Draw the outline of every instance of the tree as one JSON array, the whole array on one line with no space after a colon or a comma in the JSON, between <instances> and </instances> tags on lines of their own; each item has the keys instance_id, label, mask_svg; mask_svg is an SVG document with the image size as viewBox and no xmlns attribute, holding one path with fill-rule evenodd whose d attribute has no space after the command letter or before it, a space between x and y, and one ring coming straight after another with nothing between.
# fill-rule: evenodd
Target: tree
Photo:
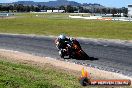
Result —
<instances>
[{"instance_id":1,"label":"tree","mask_svg":"<svg viewBox=\"0 0 132 88\"><path fill-rule=\"evenodd\" d=\"M75 12L74 11L72 6L70 5L68 5L66 9L66 12L71 13Z\"/></svg>"},{"instance_id":2,"label":"tree","mask_svg":"<svg viewBox=\"0 0 132 88\"><path fill-rule=\"evenodd\" d=\"M116 13L117 15L117 9L115 8L114 7L111 11L111 12L113 15L114 18Z\"/></svg>"},{"instance_id":3,"label":"tree","mask_svg":"<svg viewBox=\"0 0 132 88\"><path fill-rule=\"evenodd\" d=\"M105 8L103 8L102 11L103 14L106 14L107 13L107 9Z\"/></svg>"},{"instance_id":4,"label":"tree","mask_svg":"<svg viewBox=\"0 0 132 88\"><path fill-rule=\"evenodd\" d=\"M30 11L35 11L35 7L32 5L31 4Z\"/></svg>"},{"instance_id":5,"label":"tree","mask_svg":"<svg viewBox=\"0 0 132 88\"><path fill-rule=\"evenodd\" d=\"M66 9L65 6L63 6L63 5L59 7L59 10L65 10Z\"/></svg>"},{"instance_id":6,"label":"tree","mask_svg":"<svg viewBox=\"0 0 132 88\"><path fill-rule=\"evenodd\" d=\"M16 6L16 10L19 12L24 12L24 8L23 4L19 4L17 5Z\"/></svg>"},{"instance_id":7,"label":"tree","mask_svg":"<svg viewBox=\"0 0 132 88\"><path fill-rule=\"evenodd\" d=\"M79 10L79 12L83 13L84 12L84 8L80 6L78 6L78 9L76 7L76 10Z\"/></svg>"},{"instance_id":8,"label":"tree","mask_svg":"<svg viewBox=\"0 0 132 88\"><path fill-rule=\"evenodd\" d=\"M2 5L0 5L0 12L2 9Z\"/></svg>"},{"instance_id":9,"label":"tree","mask_svg":"<svg viewBox=\"0 0 132 88\"><path fill-rule=\"evenodd\" d=\"M109 7L107 10L108 15L109 14L111 13L111 9Z\"/></svg>"},{"instance_id":10,"label":"tree","mask_svg":"<svg viewBox=\"0 0 132 88\"><path fill-rule=\"evenodd\" d=\"M122 12L123 12L126 17L128 13L128 8L122 7Z\"/></svg>"},{"instance_id":11,"label":"tree","mask_svg":"<svg viewBox=\"0 0 132 88\"><path fill-rule=\"evenodd\" d=\"M32 9L28 6L24 6L24 12L30 12L31 10Z\"/></svg>"},{"instance_id":12,"label":"tree","mask_svg":"<svg viewBox=\"0 0 132 88\"><path fill-rule=\"evenodd\" d=\"M46 6L42 6L42 10L45 10Z\"/></svg>"},{"instance_id":13,"label":"tree","mask_svg":"<svg viewBox=\"0 0 132 88\"><path fill-rule=\"evenodd\" d=\"M43 7L39 4L37 5L39 9L40 11L42 8Z\"/></svg>"},{"instance_id":14,"label":"tree","mask_svg":"<svg viewBox=\"0 0 132 88\"><path fill-rule=\"evenodd\" d=\"M34 11L36 12L40 12L40 11L39 7L35 7Z\"/></svg>"}]
</instances>

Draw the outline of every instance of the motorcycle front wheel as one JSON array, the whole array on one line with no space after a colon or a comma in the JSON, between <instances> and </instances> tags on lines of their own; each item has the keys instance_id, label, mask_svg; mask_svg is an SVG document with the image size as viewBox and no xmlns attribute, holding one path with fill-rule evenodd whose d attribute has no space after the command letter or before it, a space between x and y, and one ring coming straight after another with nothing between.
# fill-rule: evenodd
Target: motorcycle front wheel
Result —
<instances>
[{"instance_id":1,"label":"motorcycle front wheel","mask_svg":"<svg viewBox=\"0 0 132 88\"><path fill-rule=\"evenodd\" d=\"M59 55L61 58L65 58L64 57L62 50L59 50Z\"/></svg>"}]
</instances>

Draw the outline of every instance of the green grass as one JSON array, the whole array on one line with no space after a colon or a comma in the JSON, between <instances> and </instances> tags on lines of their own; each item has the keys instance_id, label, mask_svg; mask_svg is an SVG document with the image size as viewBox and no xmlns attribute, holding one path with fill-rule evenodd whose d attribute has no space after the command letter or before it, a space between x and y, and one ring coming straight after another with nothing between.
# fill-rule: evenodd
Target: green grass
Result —
<instances>
[{"instance_id":1,"label":"green grass","mask_svg":"<svg viewBox=\"0 0 132 88\"><path fill-rule=\"evenodd\" d=\"M40 67L28 64L21 63L15 62L11 62L0 58L0 88L84 88L79 84L78 77L76 77L67 73L64 71L60 70L48 65L44 65L44 67ZM104 86L87 86L89 87L84 87L87 88L107 88ZM121 88L131 88L128 86L124 87L118 87ZM113 87L107 87L110 88L115 88ZM116 88L118 88L117 86ZM81 72L80 73L81 75Z\"/></svg>"},{"instance_id":2,"label":"green grass","mask_svg":"<svg viewBox=\"0 0 132 88\"><path fill-rule=\"evenodd\" d=\"M58 35L62 33L72 36L77 37L82 37L99 38L117 39L121 39L130 40L132 39L132 23L130 22L126 22L108 21L102 21L92 20L74 19L68 18L68 15L70 14L56 14L58 13L50 14L31 14L25 13L27 14L17 14L15 19L0 19L0 32L3 33L11 33L28 34L46 35ZM38 15L37 17L35 16Z\"/></svg>"},{"instance_id":3,"label":"green grass","mask_svg":"<svg viewBox=\"0 0 132 88\"><path fill-rule=\"evenodd\" d=\"M12 63L5 61L0 60L0 88L79 88L81 87L78 82L77 78L75 76L64 73L60 71L57 71L52 68L48 67L43 68L43 69L31 66L20 64Z\"/></svg>"}]
</instances>

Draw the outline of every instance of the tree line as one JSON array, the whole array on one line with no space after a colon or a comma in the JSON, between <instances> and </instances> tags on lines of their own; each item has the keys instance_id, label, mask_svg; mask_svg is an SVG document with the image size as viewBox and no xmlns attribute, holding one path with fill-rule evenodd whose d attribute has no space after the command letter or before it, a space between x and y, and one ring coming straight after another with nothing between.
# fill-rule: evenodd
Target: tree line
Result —
<instances>
[{"instance_id":1,"label":"tree line","mask_svg":"<svg viewBox=\"0 0 132 88\"><path fill-rule=\"evenodd\" d=\"M122 13L127 14L128 13L128 9L124 7L120 8L95 8L97 7L93 8L95 7L89 9L85 8L82 6L72 6L70 5L66 6L52 7L38 5L36 6L30 5L32 6L26 6L22 4L16 4L12 5L8 5L6 6L0 5L0 11L5 11L9 12L10 11L25 12L31 12L29 11L40 12L42 10L65 10L66 13L72 13L76 12L85 13L93 13L108 14L113 14Z\"/></svg>"}]
</instances>

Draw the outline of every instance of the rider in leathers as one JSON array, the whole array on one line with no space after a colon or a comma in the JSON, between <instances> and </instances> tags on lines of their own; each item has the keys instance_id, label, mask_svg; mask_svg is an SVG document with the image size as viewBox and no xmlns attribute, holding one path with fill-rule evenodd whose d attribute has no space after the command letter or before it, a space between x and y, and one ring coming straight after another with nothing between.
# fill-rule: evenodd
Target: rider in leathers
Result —
<instances>
[{"instance_id":1,"label":"rider in leathers","mask_svg":"<svg viewBox=\"0 0 132 88\"><path fill-rule=\"evenodd\" d=\"M70 47L71 42L70 42L70 39L68 38L65 35L59 35L58 38L55 40L55 42L60 42L57 44L57 46L56 46L58 48L58 50L61 50L61 49L66 49L67 46ZM69 45L69 46L68 46Z\"/></svg>"}]
</instances>

